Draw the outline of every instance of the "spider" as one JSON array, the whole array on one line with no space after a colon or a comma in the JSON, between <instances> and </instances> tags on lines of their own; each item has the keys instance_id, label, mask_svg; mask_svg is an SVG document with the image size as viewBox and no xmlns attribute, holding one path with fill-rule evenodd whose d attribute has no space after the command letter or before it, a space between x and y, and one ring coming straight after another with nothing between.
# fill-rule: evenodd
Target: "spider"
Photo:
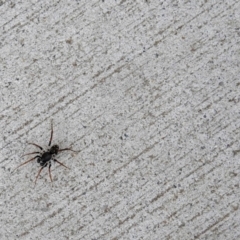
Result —
<instances>
[{"instance_id":1,"label":"spider","mask_svg":"<svg viewBox=\"0 0 240 240\"><path fill-rule=\"evenodd\" d=\"M20 167L34 160L35 159L37 159L37 163L39 163L41 167L40 170L39 170L34 183L35 183L34 187L40 174L43 169L44 168L48 166L49 177L52 183L51 167L51 161L52 159L55 163L56 162L66 168L71 169L65 165L57 160L55 157L58 153L63 151L67 151L78 152L76 151L75 151L70 148L59 149L59 147L60 146L56 145L51 146L53 135L53 124L51 121L51 134L48 146L51 147L44 151L42 147L34 143L29 143L27 144L33 145L39 148L42 152L34 152L28 153L22 156L24 156L34 154L38 154L38 155L24 162L15 168L14 171Z\"/></svg>"}]
</instances>

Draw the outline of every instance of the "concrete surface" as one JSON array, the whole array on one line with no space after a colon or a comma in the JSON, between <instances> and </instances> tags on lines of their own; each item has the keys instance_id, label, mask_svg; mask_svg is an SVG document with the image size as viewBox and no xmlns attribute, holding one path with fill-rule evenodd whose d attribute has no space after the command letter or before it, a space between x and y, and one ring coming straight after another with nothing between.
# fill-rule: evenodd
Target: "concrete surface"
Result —
<instances>
[{"instance_id":1,"label":"concrete surface","mask_svg":"<svg viewBox=\"0 0 240 240\"><path fill-rule=\"evenodd\" d=\"M0 179L0 239L85 239L90 240L109 239L113 240L122 239L240 239L239 179L240 169L240 63L240 1L233 0L223 1L172 1L148 0L56 1L9 1L0 0L0 84L1 90L0 103ZM39 167L36 161L29 163L13 172L14 168L31 157L21 155L37 150L26 142L34 142L46 148L49 140L51 118L54 123L54 143L63 148L70 146L80 153L62 152L56 158L72 169L66 169L53 163L53 184L50 183L47 168L43 170L35 188L34 183Z\"/></svg>"}]
</instances>

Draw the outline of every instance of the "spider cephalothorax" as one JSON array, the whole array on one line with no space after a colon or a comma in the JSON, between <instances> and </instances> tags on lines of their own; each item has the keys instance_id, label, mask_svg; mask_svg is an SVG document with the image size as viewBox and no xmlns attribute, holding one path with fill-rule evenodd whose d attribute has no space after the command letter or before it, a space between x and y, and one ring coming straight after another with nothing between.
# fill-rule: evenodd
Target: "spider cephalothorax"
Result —
<instances>
[{"instance_id":1,"label":"spider cephalothorax","mask_svg":"<svg viewBox=\"0 0 240 240\"><path fill-rule=\"evenodd\" d=\"M69 148L61 149L60 150L58 145L54 145L51 147L50 148L51 144L53 135L53 124L51 124L51 135L50 140L48 146L50 147L48 150L44 151L42 147L34 143L28 143L35 146L39 148L42 152L34 152L23 155L24 156L26 155L37 154L35 157L19 165L16 169L25 164L36 159L37 159L37 161L40 165L41 167L37 175L35 180L35 184L43 168L48 166L49 168L49 176L52 183L51 168L51 160L52 160L69 169L69 168L62 163L55 159L55 156L59 153L57 152L66 151L70 151L77 152Z\"/></svg>"},{"instance_id":2,"label":"spider cephalothorax","mask_svg":"<svg viewBox=\"0 0 240 240\"><path fill-rule=\"evenodd\" d=\"M58 145L54 145L50 148L49 152L52 154L53 154L57 155L59 150L59 146Z\"/></svg>"}]
</instances>

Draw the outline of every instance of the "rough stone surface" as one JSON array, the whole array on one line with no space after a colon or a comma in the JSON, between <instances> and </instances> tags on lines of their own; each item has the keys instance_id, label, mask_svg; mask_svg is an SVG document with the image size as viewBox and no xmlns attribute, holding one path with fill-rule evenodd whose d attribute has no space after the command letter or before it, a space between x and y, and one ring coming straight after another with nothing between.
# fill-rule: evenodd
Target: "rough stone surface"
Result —
<instances>
[{"instance_id":1,"label":"rough stone surface","mask_svg":"<svg viewBox=\"0 0 240 240\"><path fill-rule=\"evenodd\" d=\"M240 69L240 1L233 0L223 1L211 0L207 1L139 0L134 1L116 0L89 1L85 0L72 1L54 0L12 1L0 0L0 170L0 239L84 239L88 240L147 239L155 240L164 239L240 239L239 177L240 173ZM32 156L21 156L37 150L27 142L34 142L46 148L49 140L51 118L54 124L53 142L63 148L70 146L80 153L62 152L56 158L72 169L68 170L54 163L52 168L53 184L50 183L47 167L43 170L34 188L34 183L39 167L36 161L29 163L13 172L14 168Z\"/></svg>"}]
</instances>

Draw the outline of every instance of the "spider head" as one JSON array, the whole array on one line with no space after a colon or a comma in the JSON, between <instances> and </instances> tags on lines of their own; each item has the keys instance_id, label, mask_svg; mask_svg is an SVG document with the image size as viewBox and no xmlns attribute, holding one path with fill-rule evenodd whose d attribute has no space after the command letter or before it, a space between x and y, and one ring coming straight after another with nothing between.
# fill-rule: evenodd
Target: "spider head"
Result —
<instances>
[{"instance_id":1,"label":"spider head","mask_svg":"<svg viewBox=\"0 0 240 240\"><path fill-rule=\"evenodd\" d=\"M59 149L59 146L58 145L54 145L50 148L49 152L52 154L57 154Z\"/></svg>"}]
</instances>

